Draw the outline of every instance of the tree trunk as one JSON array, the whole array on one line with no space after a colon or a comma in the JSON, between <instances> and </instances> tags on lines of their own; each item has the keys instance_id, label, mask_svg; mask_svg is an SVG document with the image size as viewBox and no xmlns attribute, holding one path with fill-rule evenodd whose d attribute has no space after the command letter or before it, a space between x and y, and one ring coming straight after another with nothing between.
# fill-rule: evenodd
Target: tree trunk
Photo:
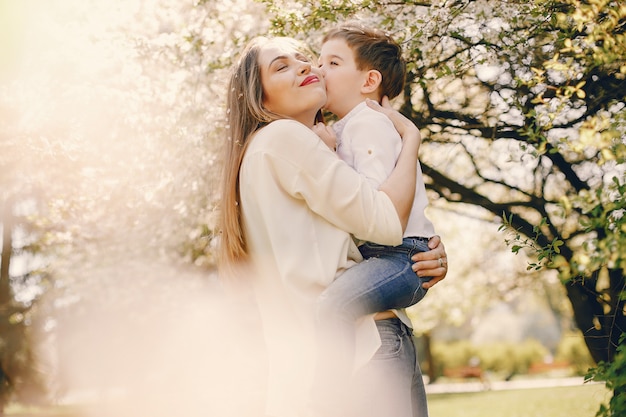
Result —
<instances>
[{"instance_id":1,"label":"tree trunk","mask_svg":"<svg viewBox=\"0 0 626 417\"><path fill-rule=\"evenodd\" d=\"M619 293L624 290L624 278L620 271L610 271L614 274L619 272L619 277L612 277L615 281L621 282L622 286L612 285L608 297L613 301L609 303L610 311L605 311L607 303L601 300L595 286L597 279L593 278L573 281L566 284L567 295L573 307L574 318L578 327L582 332L587 346L591 356L596 363L601 361L609 362L613 359L619 337L625 329L624 300L619 300Z\"/></svg>"},{"instance_id":2,"label":"tree trunk","mask_svg":"<svg viewBox=\"0 0 626 417\"><path fill-rule=\"evenodd\" d=\"M424 351L426 356L426 360L428 365L427 372L429 379L429 383L433 383L437 378L437 373L435 367L436 366L434 358L432 354L431 345L431 340L430 333L424 333L422 336L424 343Z\"/></svg>"},{"instance_id":3,"label":"tree trunk","mask_svg":"<svg viewBox=\"0 0 626 417\"><path fill-rule=\"evenodd\" d=\"M10 282L9 269L13 246L12 233L13 227L12 205L6 201L0 209L0 222L2 225L2 250L0 258L0 343L2 337L7 337L9 319L12 297L10 289ZM7 358L11 355L3 348L0 352L0 417L4 415L5 402L8 398L7 391L11 391L11 382L5 371Z\"/></svg>"},{"instance_id":4,"label":"tree trunk","mask_svg":"<svg viewBox=\"0 0 626 417\"><path fill-rule=\"evenodd\" d=\"M607 326L610 326L611 330L610 336L611 346L609 361L612 361L617 348L619 344L619 340L621 336L626 330L626 281L622 269L611 269L609 272L610 285L611 315L606 317Z\"/></svg>"},{"instance_id":5,"label":"tree trunk","mask_svg":"<svg viewBox=\"0 0 626 417\"><path fill-rule=\"evenodd\" d=\"M12 239L13 223L12 208L10 202L5 202L4 207L1 207L0 214L0 221L2 224L3 235L1 256L0 261L0 312L9 306L7 304L11 301L9 269L12 252Z\"/></svg>"}]
</instances>

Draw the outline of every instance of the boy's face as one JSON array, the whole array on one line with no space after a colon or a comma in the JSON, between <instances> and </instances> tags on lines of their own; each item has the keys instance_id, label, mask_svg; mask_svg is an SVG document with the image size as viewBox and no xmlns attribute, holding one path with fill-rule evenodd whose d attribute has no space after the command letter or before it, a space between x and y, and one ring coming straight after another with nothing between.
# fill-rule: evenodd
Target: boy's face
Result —
<instances>
[{"instance_id":1,"label":"boy's face","mask_svg":"<svg viewBox=\"0 0 626 417\"><path fill-rule=\"evenodd\" d=\"M351 109L364 100L365 96L361 95L361 88L364 84L367 75L367 71L358 70L355 61L354 53L344 40L339 38L335 39L331 39L323 44L321 50L319 60L319 64L324 76L326 82L327 96L326 109L341 118L345 116Z\"/></svg>"}]
</instances>

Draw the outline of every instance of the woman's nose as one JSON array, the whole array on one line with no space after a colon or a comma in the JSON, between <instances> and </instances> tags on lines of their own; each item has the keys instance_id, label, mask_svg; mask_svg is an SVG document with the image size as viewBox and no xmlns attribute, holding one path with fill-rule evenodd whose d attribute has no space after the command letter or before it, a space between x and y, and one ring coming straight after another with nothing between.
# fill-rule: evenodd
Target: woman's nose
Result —
<instances>
[{"instance_id":1,"label":"woman's nose","mask_svg":"<svg viewBox=\"0 0 626 417\"><path fill-rule=\"evenodd\" d=\"M310 72L311 68L311 64L309 63L302 63L300 70L301 75L302 74L305 74L309 72Z\"/></svg>"}]
</instances>

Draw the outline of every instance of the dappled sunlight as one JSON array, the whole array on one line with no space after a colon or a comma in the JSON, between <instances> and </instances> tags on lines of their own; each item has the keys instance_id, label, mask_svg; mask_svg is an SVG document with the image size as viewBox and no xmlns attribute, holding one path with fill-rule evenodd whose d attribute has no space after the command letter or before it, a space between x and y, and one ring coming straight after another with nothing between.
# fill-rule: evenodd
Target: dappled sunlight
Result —
<instances>
[{"instance_id":1,"label":"dappled sunlight","mask_svg":"<svg viewBox=\"0 0 626 417\"><path fill-rule=\"evenodd\" d=\"M3 128L0 150L1 179L5 193L2 198L14 201L35 198L38 211L30 220L41 228L47 228L45 246L54 251L68 250L63 255L133 250L150 254L170 252L186 240L195 226L213 223L212 191L216 188L216 139L220 136L216 121L221 119L221 100L202 101L211 82L175 60L176 46L150 42L165 34L183 44L183 36L176 33L176 18L165 13L172 1L93 1L47 2L31 8L36 2L4 2L1 6L7 20L17 22L0 30L8 32L7 65L0 67L0 118ZM61 258L69 265L77 260ZM219 89L222 84L216 83L212 88Z\"/></svg>"}]
</instances>

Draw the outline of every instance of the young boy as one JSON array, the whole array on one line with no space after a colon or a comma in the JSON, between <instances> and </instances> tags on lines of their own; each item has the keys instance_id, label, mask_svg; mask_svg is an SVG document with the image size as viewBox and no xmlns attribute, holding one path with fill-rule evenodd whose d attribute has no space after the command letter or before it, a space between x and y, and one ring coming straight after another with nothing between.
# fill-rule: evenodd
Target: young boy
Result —
<instances>
[{"instance_id":1,"label":"young boy","mask_svg":"<svg viewBox=\"0 0 626 417\"><path fill-rule=\"evenodd\" d=\"M378 187L392 171L402 146L401 138L388 117L366 106L366 98L380 103L383 97L393 98L400 94L405 84L406 66L400 46L389 36L380 31L358 25L348 24L330 30L324 37L319 60L327 86L327 101L325 108L340 119L331 126L336 138L320 125L314 129L331 149L335 148L338 156ZM319 378L325 382L318 385L319 390L327 393L314 392L317 401L327 401L322 396L333 390L329 385L341 380L353 370L356 320L367 315L411 306L423 298L427 291L421 284L430 278L419 278L412 269L411 256L418 252L428 251L428 239L435 234L433 225L426 217L424 211L428 203L421 171L418 163L415 199L401 245L393 247L366 242L360 244L359 249L365 260L343 273L322 293L317 306L320 339L329 342L321 348ZM407 321L405 314L395 311L395 315Z\"/></svg>"},{"instance_id":2,"label":"young boy","mask_svg":"<svg viewBox=\"0 0 626 417\"><path fill-rule=\"evenodd\" d=\"M344 25L331 30L324 36L319 62L324 74L327 87L327 101L325 108L340 118L332 126L336 136L336 149L338 156L369 180L372 184L379 186L392 171L402 146L401 138L391 122L386 116L369 108L365 102L367 98L380 102L386 95L390 100L400 94L405 83L406 66L400 46L389 36L377 30L356 25ZM371 260L351 268L340 276L323 294L321 304L330 303L329 308L339 307L354 320L366 314L407 307L414 304L423 298L426 292L420 281L412 270L410 257L416 252L429 250L427 242L435 233L433 224L426 218L424 211L428 203L421 171L418 166L415 199L401 246L388 247L366 242L359 247L364 258ZM333 141L318 130L318 134L328 143ZM376 267L369 265L375 262L381 264Z\"/></svg>"}]
</instances>

